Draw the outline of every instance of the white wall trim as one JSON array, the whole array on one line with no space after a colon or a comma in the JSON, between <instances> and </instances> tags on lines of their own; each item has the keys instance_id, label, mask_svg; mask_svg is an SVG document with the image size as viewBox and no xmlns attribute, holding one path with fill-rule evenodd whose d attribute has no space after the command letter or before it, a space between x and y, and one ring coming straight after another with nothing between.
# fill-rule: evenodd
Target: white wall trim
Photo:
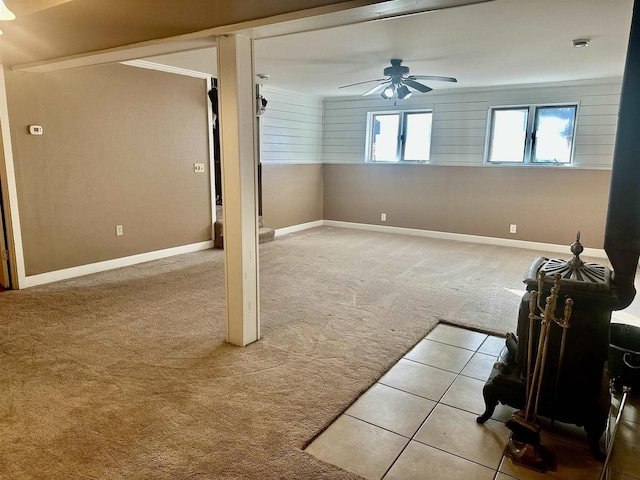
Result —
<instances>
[{"instance_id":1,"label":"white wall trim","mask_svg":"<svg viewBox=\"0 0 640 480\"><path fill-rule=\"evenodd\" d=\"M205 94L206 98L207 114L208 143L209 165L208 164L210 181L210 202L212 225L217 220L216 207L215 173L215 155L213 127L213 116L212 107L207 93L213 88L213 82L211 77L207 77L205 81L206 85L206 90ZM212 230L212 239L214 238L213 229Z\"/></svg>"},{"instance_id":2,"label":"white wall trim","mask_svg":"<svg viewBox=\"0 0 640 480\"><path fill-rule=\"evenodd\" d=\"M446 232L442 232L408 228L367 224L328 220L324 220L322 225L333 227L346 228L407 235L484 244L534 250L539 251L568 254L569 250L569 246L553 244L482 236ZM585 248L582 255L600 258L608 258L603 249Z\"/></svg>"},{"instance_id":3,"label":"white wall trim","mask_svg":"<svg viewBox=\"0 0 640 480\"><path fill-rule=\"evenodd\" d=\"M27 276L24 283L21 287L26 288L72 278L138 264L150 261L169 257L181 254L194 252L213 248L213 241L207 241L155 251L83 265L40 274Z\"/></svg>"},{"instance_id":4,"label":"white wall trim","mask_svg":"<svg viewBox=\"0 0 640 480\"><path fill-rule=\"evenodd\" d=\"M554 244L471 235L398 227L327 220L319 220L282 228L274 230L277 237L321 226L335 227L432 238L527 249L538 251L560 253L567 254L568 246ZM21 289L86 275L138 264L182 254L205 250L213 247L213 240L129 256L35 275L27 276L21 284ZM585 248L582 255L607 259L604 249Z\"/></svg>"},{"instance_id":5,"label":"white wall trim","mask_svg":"<svg viewBox=\"0 0 640 480\"><path fill-rule=\"evenodd\" d=\"M12 147L12 138L11 134L4 71L4 65L0 64L0 126L2 133L4 162L0 161L0 179L4 182L5 198L9 200L5 205L5 226L8 243L7 247L10 253L11 287L15 289L23 287L25 280L25 264L21 228L18 201L17 187L15 174L14 157Z\"/></svg>"},{"instance_id":6,"label":"white wall trim","mask_svg":"<svg viewBox=\"0 0 640 480\"><path fill-rule=\"evenodd\" d=\"M130 61L124 61L119 63L126 65L141 68L159 71L203 79L210 79L211 75L206 73L158 63L144 60L134 60Z\"/></svg>"},{"instance_id":7,"label":"white wall trim","mask_svg":"<svg viewBox=\"0 0 640 480\"><path fill-rule=\"evenodd\" d=\"M325 221L321 220L314 221L282 228L275 230L275 236L277 237L288 234L304 230L322 226L323 226Z\"/></svg>"},{"instance_id":8,"label":"white wall trim","mask_svg":"<svg viewBox=\"0 0 640 480\"><path fill-rule=\"evenodd\" d=\"M70 55L53 59L14 65L10 68L15 71L22 71L34 73L46 73L91 66L102 65L134 60L149 57L181 52L203 48L209 48L216 45L215 37L202 32L194 33L130 44L97 51Z\"/></svg>"}]
</instances>

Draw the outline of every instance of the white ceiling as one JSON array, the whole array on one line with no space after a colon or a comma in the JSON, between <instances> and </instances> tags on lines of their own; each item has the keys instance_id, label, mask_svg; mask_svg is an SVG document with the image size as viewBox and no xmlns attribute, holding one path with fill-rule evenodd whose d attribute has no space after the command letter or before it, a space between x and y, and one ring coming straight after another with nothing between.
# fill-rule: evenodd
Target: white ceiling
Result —
<instances>
[{"instance_id":1,"label":"white ceiling","mask_svg":"<svg viewBox=\"0 0 640 480\"><path fill-rule=\"evenodd\" d=\"M413 74L455 76L459 84L425 82L435 90L618 77L622 77L634 0L496 0L491 2L348 26L271 38L255 40L256 72L271 75L266 85L325 97L360 94L369 89L368 85L337 89L341 85L382 77L382 69L388 65L391 58L402 58ZM215 48L151 58L157 62L215 74ZM591 38L591 46L581 49L573 48L570 41L576 38Z\"/></svg>"}]
</instances>

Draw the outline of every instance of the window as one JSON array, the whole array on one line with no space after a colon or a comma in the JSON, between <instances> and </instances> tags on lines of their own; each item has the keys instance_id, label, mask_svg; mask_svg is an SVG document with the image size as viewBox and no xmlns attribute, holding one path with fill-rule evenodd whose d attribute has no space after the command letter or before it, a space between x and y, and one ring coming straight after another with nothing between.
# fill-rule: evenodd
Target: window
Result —
<instances>
[{"instance_id":1,"label":"window","mask_svg":"<svg viewBox=\"0 0 640 480\"><path fill-rule=\"evenodd\" d=\"M369 114L369 142L368 161L373 162L425 162L429 160L431 138L432 113L428 111L409 111L405 112L395 112L373 113Z\"/></svg>"},{"instance_id":2,"label":"window","mask_svg":"<svg viewBox=\"0 0 640 480\"><path fill-rule=\"evenodd\" d=\"M491 109L488 137L487 163L540 164L546 164L567 165L571 164L573 150L576 112L577 105L552 105L547 106L498 107Z\"/></svg>"}]
</instances>

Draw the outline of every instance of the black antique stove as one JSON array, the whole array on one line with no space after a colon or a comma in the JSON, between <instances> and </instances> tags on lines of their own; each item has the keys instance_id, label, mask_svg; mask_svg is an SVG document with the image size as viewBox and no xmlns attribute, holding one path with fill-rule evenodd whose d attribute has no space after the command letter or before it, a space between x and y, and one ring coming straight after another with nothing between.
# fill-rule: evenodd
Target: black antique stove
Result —
<instances>
[{"instance_id":1,"label":"black antique stove","mask_svg":"<svg viewBox=\"0 0 640 480\"><path fill-rule=\"evenodd\" d=\"M539 427L536 423L536 415L584 426L591 448L598 457L602 457L597 443L605 428L610 400L605 365L608 356L611 311L627 308L636 296L634 281L640 256L640 143L638 128L640 113L640 1L634 1L633 12L622 89L613 159L604 244L612 269L599 265L582 263L574 251L574 258L568 261L536 257L526 275L527 293L523 296L518 314L517 335L508 336L506 344L509 353L497 364L484 388L486 412L477 419L481 423L487 420L498 402L525 409L524 414L517 412L511 419L512 438L520 436L512 450L519 454L526 450L521 445L536 447L536 434L539 444ZM546 362L535 374L531 373L531 358L537 358L538 349ZM533 416L529 414L533 390L536 398ZM539 337L548 338L548 342L535 342ZM543 308L541 299L552 299ZM538 457L544 457L544 449L538 449ZM633 354L625 351L622 358Z\"/></svg>"},{"instance_id":2,"label":"black antique stove","mask_svg":"<svg viewBox=\"0 0 640 480\"><path fill-rule=\"evenodd\" d=\"M508 353L496 363L483 390L486 410L477 420L481 424L490 418L498 402L525 410L527 383L533 372L532 362L537 356L542 323L531 319L530 302L532 294L544 298L549 297L554 277L559 278L558 302L554 313L557 318L563 318L567 298L571 299L572 309L565 329L559 321L556 326L550 321L546 359L540 381L540 397L538 415L563 422L584 426L592 451L600 458L599 440L606 427L610 403L605 367L609 346L609 328L612 311L619 302L611 286L611 272L606 266L583 262L578 255L583 251L578 239L571 247L574 256L570 261L540 257L534 260L525 275L527 290L521 301L518 317L517 336L510 335L507 340Z\"/></svg>"}]
</instances>

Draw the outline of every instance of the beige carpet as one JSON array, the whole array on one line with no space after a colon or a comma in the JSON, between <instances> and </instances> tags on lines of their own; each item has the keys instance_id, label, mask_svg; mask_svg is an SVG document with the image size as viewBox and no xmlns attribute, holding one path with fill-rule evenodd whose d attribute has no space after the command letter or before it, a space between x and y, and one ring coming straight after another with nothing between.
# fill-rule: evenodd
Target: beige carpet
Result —
<instances>
[{"instance_id":1,"label":"beige carpet","mask_svg":"<svg viewBox=\"0 0 640 480\"><path fill-rule=\"evenodd\" d=\"M242 349L225 344L223 251L215 250L189 254L31 289L0 294L0 478L95 479L319 479L347 479L356 477L303 453L302 448L439 322L445 321L499 333L514 329L519 298L504 288L522 289L522 275L537 252L473 244L323 227L287 236L261 246L262 340Z\"/></svg>"}]
</instances>

